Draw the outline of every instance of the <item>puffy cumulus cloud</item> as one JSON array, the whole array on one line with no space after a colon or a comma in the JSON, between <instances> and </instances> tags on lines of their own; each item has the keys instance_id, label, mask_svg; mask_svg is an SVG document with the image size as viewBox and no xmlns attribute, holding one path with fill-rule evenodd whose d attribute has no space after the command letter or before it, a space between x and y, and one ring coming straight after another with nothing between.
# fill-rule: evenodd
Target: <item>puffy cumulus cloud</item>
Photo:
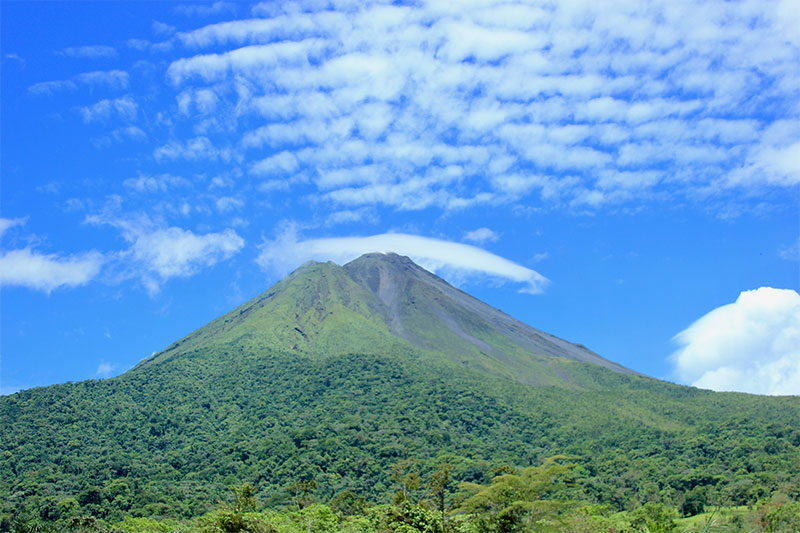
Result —
<instances>
[{"instance_id":1,"label":"puffy cumulus cloud","mask_svg":"<svg viewBox=\"0 0 800 533\"><path fill-rule=\"evenodd\" d=\"M800 85L796 83L800 47L788 21L796 20L784 2L714 0L698 5L664 0L615 2L614 9L588 0L531 5L507 0L481 0L467 4L434 2L399 5L365 2L354 4L308 4L299 10L280 3L260 3L252 9L253 18L224 21L175 34L181 57L173 57L165 75L177 93L179 120L189 122L206 113L220 119L202 132L212 145L228 144L235 127L245 169L272 180L259 189L270 192L293 187L285 178L300 173L336 211L380 205L398 209L463 209L474 205L542 202L557 207L587 209L681 195L697 199L697 192L727 193L732 185L756 191L797 186L799 132L776 124L800 122ZM180 138L157 155L204 152L186 149L198 139Z\"/></svg>"},{"instance_id":2,"label":"puffy cumulus cloud","mask_svg":"<svg viewBox=\"0 0 800 533\"><path fill-rule=\"evenodd\" d=\"M0 254L0 286L19 286L50 293L54 290L63 287L73 287L83 285L96 277L105 261L104 257L99 253L94 251L76 255L62 256L55 254L42 254L27 247Z\"/></svg>"},{"instance_id":3,"label":"puffy cumulus cloud","mask_svg":"<svg viewBox=\"0 0 800 533\"><path fill-rule=\"evenodd\" d=\"M519 292L534 294L542 293L550 281L537 272L474 246L421 236L398 233L389 233L363 237L347 237L298 240L296 230L290 227L278 240L263 242L257 261L262 268L274 268L283 272L309 260L332 261L342 264L369 252L391 252L407 256L428 270L442 274L446 277L460 279L466 276L486 276L523 285Z\"/></svg>"},{"instance_id":4,"label":"puffy cumulus cloud","mask_svg":"<svg viewBox=\"0 0 800 533\"><path fill-rule=\"evenodd\" d=\"M722 391L732 391L776 395L800 395L800 294L793 290L763 287L756 290L742 292L736 302L714 309L674 337L680 348L670 357L679 380L699 387Z\"/></svg>"}]
</instances>

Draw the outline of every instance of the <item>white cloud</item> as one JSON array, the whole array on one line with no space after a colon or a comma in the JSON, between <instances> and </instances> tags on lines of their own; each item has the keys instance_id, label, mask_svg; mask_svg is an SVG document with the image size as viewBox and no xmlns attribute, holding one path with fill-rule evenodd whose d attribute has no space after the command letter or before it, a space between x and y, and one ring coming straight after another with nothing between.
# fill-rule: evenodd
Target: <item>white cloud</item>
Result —
<instances>
[{"instance_id":1,"label":"white cloud","mask_svg":"<svg viewBox=\"0 0 800 533\"><path fill-rule=\"evenodd\" d=\"M117 54L116 50L112 47L104 45L90 45L86 46L70 47L60 50L59 54L70 57L79 58L95 59L115 57Z\"/></svg>"},{"instance_id":2,"label":"white cloud","mask_svg":"<svg viewBox=\"0 0 800 533\"><path fill-rule=\"evenodd\" d=\"M251 173L260 176L267 176L275 174L281 174L292 173L298 170L299 164L297 157L294 153L288 151L284 151L256 162L251 167Z\"/></svg>"},{"instance_id":3,"label":"white cloud","mask_svg":"<svg viewBox=\"0 0 800 533\"><path fill-rule=\"evenodd\" d=\"M798 238L796 242L791 245L781 247L778 251L778 256L784 260L793 261L800 261L800 238Z\"/></svg>"},{"instance_id":4,"label":"white cloud","mask_svg":"<svg viewBox=\"0 0 800 533\"><path fill-rule=\"evenodd\" d=\"M235 210L239 210L245 205L244 201L238 198L226 196L218 198L216 202L216 206L217 210L221 213L227 213Z\"/></svg>"},{"instance_id":5,"label":"white cloud","mask_svg":"<svg viewBox=\"0 0 800 533\"><path fill-rule=\"evenodd\" d=\"M49 293L58 288L79 286L88 282L97 276L106 259L99 253L95 251L66 256L54 254L43 254L35 251L29 246L24 248L4 252L0 252L0 286L21 286ZM25 224L28 218L18 218L14 219L0 218L0 238L11 228Z\"/></svg>"},{"instance_id":6,"label":"white cloud","mask_svg":"<svg viewBox=\"0 0 800 533\"><path fill-rule=\"evenodd\" d=\"M85 284L97 276L105 260L101 254L95 251L63 257L55 254L42 254L34 251L29 247L0 254L0 285L11 286L21 286L49 293L58 288L79 286Z\"/></svg>"},{"instance_id":7,"label":"white cloud","mask_svg":"<svg viewBox=\"0 0 800 533\"><path fill-rule=\"evenodd\" d=\"M142 233L128 233L126 238L132 242L130 253L135 261L145 266L147 270L157 275L162 281L174 277L187 277L195 273L202 267L212 266L218 262L229 258L244 246L244 240L231 230L216 233L198 234L176 227L170 227ZM152 279L145 278L146 285L151 292L157 286Z\"/></svg>"},{"instance_id":8,"label":"white cloud","mask_svg":"<svg viewBox=\"0 0 800 533\"><path fill-rule=\"evenodd\" d=\"M102 378L106 378L111 376L114 371L116 370L117 366L111 363L105 361L101 361L98 366L96 371L96 375Z\"/></svg>"},{"instance_id":9,"label":"white cloud","mask_svg":"<svg viewBox=\"0 0 800 533\"><path fill-rule=\"evenodd\" d=\"M147 135L141 128L134 126L125 126L113 130L107 135L91 139L91 141L97 148L105 147L115 143L121 143L126 141L147 142Z\"/></svg>"},{"instance_id":10,"label":"white cloud","mask_svg":"<svg viewBox=\"0 0 800 533\"><path fill-rule=\"evenodd\" d=\"M147 134L141 128L134 126L128 126L115 129L111 133L111 138L118 142L121 142L126 139L138 141L147 141Z\"/></svg>"},{"instance_id":11,"label":"white cloud","mask_svg":"<svg viewBox=\"0 0 800 533\"><path fill-rule=\"evenodd\" d=\"M191 16L199 16L203 17L228 12L234 12L236 7L233 2L218 1L208 4L179 4L175 6L174 10L179 13Z\"/></svg>"},{"instance_id":12,"label":"white cloud","mask_svg":"<svg viewBox=\"0 0 800 533\"><path fill-rule=\"evenodd\" d=\"M128 87L129 81L129 76L127 72L120 70L111 70L109 71L96 71L88 72L77 75L74 79L79 82L91 86L105 86L114 89L124 89Z\"/></svg>"},{"instance_id":13,"label":"white cloud","mask_svg":"<svg viewBox=\"0 0 800 533\"><path fill-rule=\"evenodd\" d=\"M105 99L97 102L89 106L85 106L80 108L81 115L86 123L109 120L113 116L127 121L131 121L135 119L138 112L138 106L135 100L129 96L113 99Z\"/></svg>"},{"instance_id":14,"label":"white cloud","mask_svg":"<svg viewBox=\"0 0 800 533\"><path fill-rule=\"evenodd\" d=\"M110 202L102 213L85 217L86 224L109 225L120 230L122 237L130 246L117 254L116 276L121 279L138 277L151 296L159 291L162 283L174 277L188 277L221 261L229 259L243 248L245 241L231 229L201 234L174 226L167 227L161 222L151 220L147 215L127 216L118 214L121 198L116 197ZM145 189L152 185L158 187L163 183L175 179L168 176L163 176L152 182L145 178L141 183ZM180 209L185 210L189 207L185 202ZM132 182L133 187L139 186L140 182Z\"/></svg>"},{"instance_id":15,"label":"white cloud","mask_svg":"<svg viewBox=\"0 0 800 533\"><path fill-rule=\"evenodd\" d=\"M626 0L607 10L587 0L532 6L490 1L447 6L443 3L386 6L370 2L342 5L259 4L251 11L260 18L224 21L177 34L174 40L187 54L170 62L166 76L178 89L179 120L214 145L226 144L238 125L244 166L257 175L303 172L317 188L315 199L332 203L334 209L382 205L397 209L457 209L485 203L529 205L533 194L549 206L597 209L609 205L717 191L736 185L752 192L798 185L798 133L785 124L800 123L797 43L788 30L786 3L710 1L701 7L661 0L644 4ZM182 152L198 138L177 138L157 155ZM288 187L279 177L259 186L262 190ZM497 189L501 183L517 186L517 196ZM210 117L199 126L196 113Z\"/></svg>"},{"instance_id":16,"label":"white cloud","mask_svg":"<svg viewBox=\"0 0 800 533\"><path fill-rule=\"evenodd\" d=\"M125 41L126 46L135 50L140 51L145 51L151 44L148 40L132 38Z\"/></svg>"},{"instance_id":17,"label":"white cloud","mask_svg":"<svg viewBox=\"0 0 800 533\"><path fill-rule=\"evenodd\" d=\"M736 302L719 307L702 317L673 339L681 346L671 357L679 380L701 388L775 395L800 395L800 294L793 290L764 287L758 289L742 292Z\"/></svg>"},{"instance_id":18,"label":"white cloud","mask_svg":"<svg viewBox=\"0 0 800 533\"><path fill-rule=\"evenodd\" d=\"M183 159L194 160L207 159L211 160L220 159L227 161L231 159L233 155L230 149L216 147L208 137L204 136L197 136L184 142L178 141L173 141L154 150L154 157L158 160L169 159L167 160Z\"/></svg>"},{"instance_id":19,"label":"white cloud","mask_svg":"<svg viewBox=\"0 0 800 533\"><path fill-rule=\"evenodd\" d=\"M323 43L316 40L298 42L288 41L265 45L254 45L241 48L220 54L210 54L197 56L186 59L180 59L172 63L168 69L167 74L174 84L178 84L192 77L199 77L206 80L220 79L230 72L256 74L267 71L272 68L307 62L310 56L318 55L322 50Z\"/></svg>"},{"instance_id":20,"label":"white cloud","mask_svg":"<svg viewBox=\"0 0 800 533\"><path fill-rule=\"evenodd\" d=\"M170 189L178 187L186 187L190 185L189 181L183 178L167 174L163 174L158 176L140 175L136 178L129 178L123 181L123 186L128 189L140 193L152 193L165 192Z\"/></svg>"},{"instance_id":21,"label":"white cloud","mask_svg":"<svg viewBox=\"0 0 800 533\"><path fill-rule=\"evenodd\" d=\"M175 33L176 29L174 26L156 20L152 22L152 28L154 32L158 35L169 36Z\"/></svg>"},{"instance_id":22,"label":"white cloud","mask_svg":"<svg viewBox=\"0 0 800 533\"><path fill-rule=\"evenodd\" d=\"M17 62L21 65L25 65L25 60L20 56L17 54L11 53L10 53L3 54L5 58L13 60Z\"/></svg>"},{"instance_id":23,"label":"white cloud","mask_svg":"<svg viewBox=\"0 0 800 533\"><path fill-rule=\"evenodd\" d=\"M467 232L464 236L465 240L479 244L482 244L488 242L493 242L499 240L499 234L490 229L485 227L483 227Z\"/></svg>"},{"instance_id":24,"label":"white cloud","mask_svg":"<svg viewBox=\"0 0 800 533\"><path fill-rule=\"evenodd\" d=\"M377 217L370 208L361 208L356 210L341 210L330 213L326 220L325 224L330 227L335 225L352 223L356 222L367 221L373 224L377 224L378 220Z\"/></svg>"},{"instance_id":25,"label":"white cloud","mask_svg":"<svg viewBox=\"0 0 800 533\"><path fill-rule=\"evenodd\" d=\"M55 93L65 90L74 90L78 87L72 80L55 80L51 81L39 82L28 87L28 92L32 95L38 96L43 95L51 96Z\"/></svg>"},{"instance_id":26,"label":"white cloud","mask_svg":"<svg viewBox=\"0 0 800 533\"><path fill-rule=\"evenodd\" d=\"M0 238L4 235L6 231L16 226L24 225L28 218L16 218L14 219L0 218Z\"/></svg>"},{"instance_id":27,"label":"white cloud","mask_svg":"<svg viewBox=\"0 0 800 533\"><path fill-rule=\"evenodd\" d=\"M789 187L800 184L800 139L799 141L783 146L761 146L755 149L748 162L742 169L731 174L728 183L734 186L747 186L756 184L769 184Z\"/></svg>"},{"instance_id":28,"label":"white cloud","mask_svg":"<svg viewBox=\"0 0 800 533\"><path fill-rule=\"evenodd\" d=\"M28 87L28 92L33 95L44 95L51 96L57 92L77 89L79 83L90 87L103 86L112 89L124 89L128 87L129 77L127 72L119 70L112 70L108 71L93 71L75 75L72 80L57 80L41 82L32 85Z\"/></svg>"},{"instance_id":29,"label":"white cloud","mask_svg":"<svg viewBox=\"0 0 800 533\"><path fill-rule=\"evenodd\" d=\"M480 275L521 284L520 292L535 294L542 293L550 281L537 272L474 246L408 234L390 233L364 237L349 237L314 239L299 241L294 228L289 228L277 241L263 242L257 262L264 268L275 268L282 272L290 269L309 260L332 261L343 264L365 253L374 252L392 252L407 256L428 270L441 273L446 276Z\"/></svg>"}]
</instances>

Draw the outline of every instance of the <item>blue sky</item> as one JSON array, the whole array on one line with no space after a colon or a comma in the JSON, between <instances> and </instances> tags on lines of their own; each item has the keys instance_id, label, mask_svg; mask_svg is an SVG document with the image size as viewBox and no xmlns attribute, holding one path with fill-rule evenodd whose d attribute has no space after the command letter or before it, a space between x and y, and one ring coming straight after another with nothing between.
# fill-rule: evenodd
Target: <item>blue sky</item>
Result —
<instances>
[{"instance_id":1,"label":"blue sky","mask_svg":"<svg viewBox=\"0 0 800 533\"><path fill-rule=\"evenodd\" d=\"M367 251L398 251L513 316L647 375L708 388L777 394L800 394L800 33L800 13L793 1L688 2L484 2L281 2L247 3L2 2L2 188L0 220L1 346L0 393L66 381L112 377L263 290L307 259L345 261Z\"/></svg>"}]
</instances>

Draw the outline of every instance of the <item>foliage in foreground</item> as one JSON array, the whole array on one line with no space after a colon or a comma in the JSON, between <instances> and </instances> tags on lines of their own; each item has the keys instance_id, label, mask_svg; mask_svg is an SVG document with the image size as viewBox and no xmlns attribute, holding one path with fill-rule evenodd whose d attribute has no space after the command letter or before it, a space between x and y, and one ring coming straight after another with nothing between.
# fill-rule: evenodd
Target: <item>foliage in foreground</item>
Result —
<instances>
[{"instance_id":1,"label":"foliage in foreground","mask_svg":"<svg viewBox=\"0 0 800 533\"><path fill-rule=\"evenodd\" d=\"M233 501L220 503L216 509L195 519L181 521L140 517L128 517L113 524L88 516L78 516L48 524L36 519L19 518L2 530L23 533L63 531L105 533L388 533L513 533L531 532L550 533L703 533L718 532L741 533L797 533L800 529L800 502L791 501L781 493L753 508L717 508L690 519L677 520L678 511L662 503L650 502L630 511L615 512L607 506L553 498L569 479L568 473L576 466L551 458L539 467L531 467L520 472L509 471L498 474L489 485L461 484L462 492L447 500L453 504L440 509L435 475L429 480L424 498L417 502L410 500L404 491L408 480L399 480L396 504L355 507L347 506L346 498L338 498L325 505L296 499L289 507L259 510L254 487L248 484L233 488Z\"/></svg>"}]
</instances>

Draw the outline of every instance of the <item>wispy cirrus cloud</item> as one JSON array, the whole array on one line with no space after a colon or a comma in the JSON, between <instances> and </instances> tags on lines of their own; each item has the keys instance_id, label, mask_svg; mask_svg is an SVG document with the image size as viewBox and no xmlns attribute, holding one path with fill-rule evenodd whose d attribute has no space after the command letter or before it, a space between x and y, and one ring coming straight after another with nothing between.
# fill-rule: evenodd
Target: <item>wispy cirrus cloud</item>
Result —
<instances>
[{"instance_id":1,"label":"wispy cirrus cloud","mask_svg":"<svg viewBox=\"0 0 800 533\"><path fill-rule=\"evenodd\" d=\"M0 218L0 238L5 234L5 232L14 227L24 225L28 218L16 218L12 219L4 218Z\"/></svg>"},{"instance_id":2,"label":"wispy cirrus cloud","mask_svg":"<svg viewBox=\"0 0 800 533\"><path fill-rule=\"evenodd\" d=\"M85 72L77 75L68 80L55 80L36 83L28 87L28 93L35 96L45 95L50 96L58 92L67 91L73 91L77 89L79 85L85 86L90 88L101 87L109 89L126 89L129 84L129 75L126 71L115 69L114 70Z\"/></svg>"},{"instance_id":3,"label":"wispy cirrus cloud","mask_svg":"<svg viewBox=\"0 0 800 533\"><path fill-rule=\"evenodd\" d=\"M130 96L126 96L114 99L103 99L91 105L80 108L80 112L84 122L88 123L96 121L106 121L112 118L117 118L126 121L131 121L135 119L138 113L139 106L135 100Z\"/></svg>"},{"instance_id":4,"label":"wispy cirrus cloud","mask_svg":"<svg viewBox=\"0 0 800 533\"><path fill-rule=\"evenodd\" d=\"M162 193L179 188L184 188L189 186L190 182L184 178L167 174L163 174L158 176L140 175L135 178L129 178L123 181L123 185L127 190L139 193Z\"/></svg>"},{"instance_id":5,"label":"wispy cirrus cloud","mask_svg":"<svg viewBox=\"0 0 800 533\"><path fill-rule=\"evenodd\" d=\"M197 272L200 268L213 265L220 261L230 257L242 248L244 241L232 230L215 233L198 234L176 227L168 227L140 233L128 234L127 238L132 244L130 251L135 261L142 264L162 281L175 277L187 277ZM152 292L158 289L157 281L145 275L143 281L148 290Z\"/></svg>"},{"instance_id":6,"label":"wispy cirrus cloud","mask_svg":"<svg viewBox=\"0 0 800 533\"><path fill-rule=\"evenodd\" d=\"M204 17L226 13L231 13L236 11L236 4L229 2L219 0L212 3L194 4L179 4L174 7L175 12L191 16L197 16Z\"/></svg>"},{"instance_id":7,"label":"wispy cirrus cloud","mask_svg":"<svg viewBox=\"0 0 800 533\"><path fill-rule=\"evenodd\" d=\"M40 95L51 96L58 92L77 89L76 83L71 80L54 80L52 81L47 81L36 83L28 87L28 93L35 96L42 96Z\"/></svg>"},{"instance_id":8,"label":"wispy cirrus cloud","mask_svg":"<svg viewBox=\"0 0 800 533\"><path fill-rule=\"evenodd\" d=\"M75 80L86 85L91 87L102 86L114 89L126 89L129 84L129 74L125 71L116 69L107 71L94 71L82 73L75 76Z\"/></svg>"},{"instance_id":9,"label":"wispy cirrus cloud","mask_svg":"<svg viewBox=\"0 0 800 533\"><path fill-rule=\"evenodd\" d=\"M86 223L101 225L109 225L118 229L130 247L116 254L116 261L120 263L121 273L116 274L122 278L131 277L138 278L151 296L158 293L163 283L174 277L188 277L206 268L228 259L241 250L245 242L234 230L228 229L218 232L196 233L190 230L157 222L144 215L134 216L127 216L114 212L113 208L103 213L86 217Z\"/></svg>"},{"instance_id":10,"label":"wispy cirrus cloud","mask_svg":"<svg viewBox=\"0 0 800 533\"><path fill-rule=\"evenodd\" d=\"M209 138L205 136L198 136L183 142L175 140L155 149L153 155L158 160L173 160L177 159L200 160L206 159L211 160L221 159L227 161L231 160L235 155L230 148L215 146Z\"/></svg>"},{"instance_id":11,"label":"wispy cirrus cloud","mask_svg":"<svg viewBox=\"0 0 800 533\"><path fill-rule=\"evenodd\" d=\"M68 47L57 52L61 55L69 57L90 59L111 58L117 56L117 52L115 48L105 45L87 45L85 46Z\"/></svg>"},{"instance_id":12,"label":"wispy cirrus cloud","mask_svg":"<svg viewBox=\"0 0 800 533\"><path fill-rule=\"evenodd\" d=\"M369 252L391 252L407 256L430 271L441 273L446 277L485 276L522 285L520 292L535 294L542 293L550 281L535 271L475 246L415 235L396 233L389 233L363 237L348 237L299 240L295 228L291 227L276 240L263 242L257 262L264 268L272 268L284 272L308 260L333 261L342 264Z\"/></svg>"}]
</instances>

